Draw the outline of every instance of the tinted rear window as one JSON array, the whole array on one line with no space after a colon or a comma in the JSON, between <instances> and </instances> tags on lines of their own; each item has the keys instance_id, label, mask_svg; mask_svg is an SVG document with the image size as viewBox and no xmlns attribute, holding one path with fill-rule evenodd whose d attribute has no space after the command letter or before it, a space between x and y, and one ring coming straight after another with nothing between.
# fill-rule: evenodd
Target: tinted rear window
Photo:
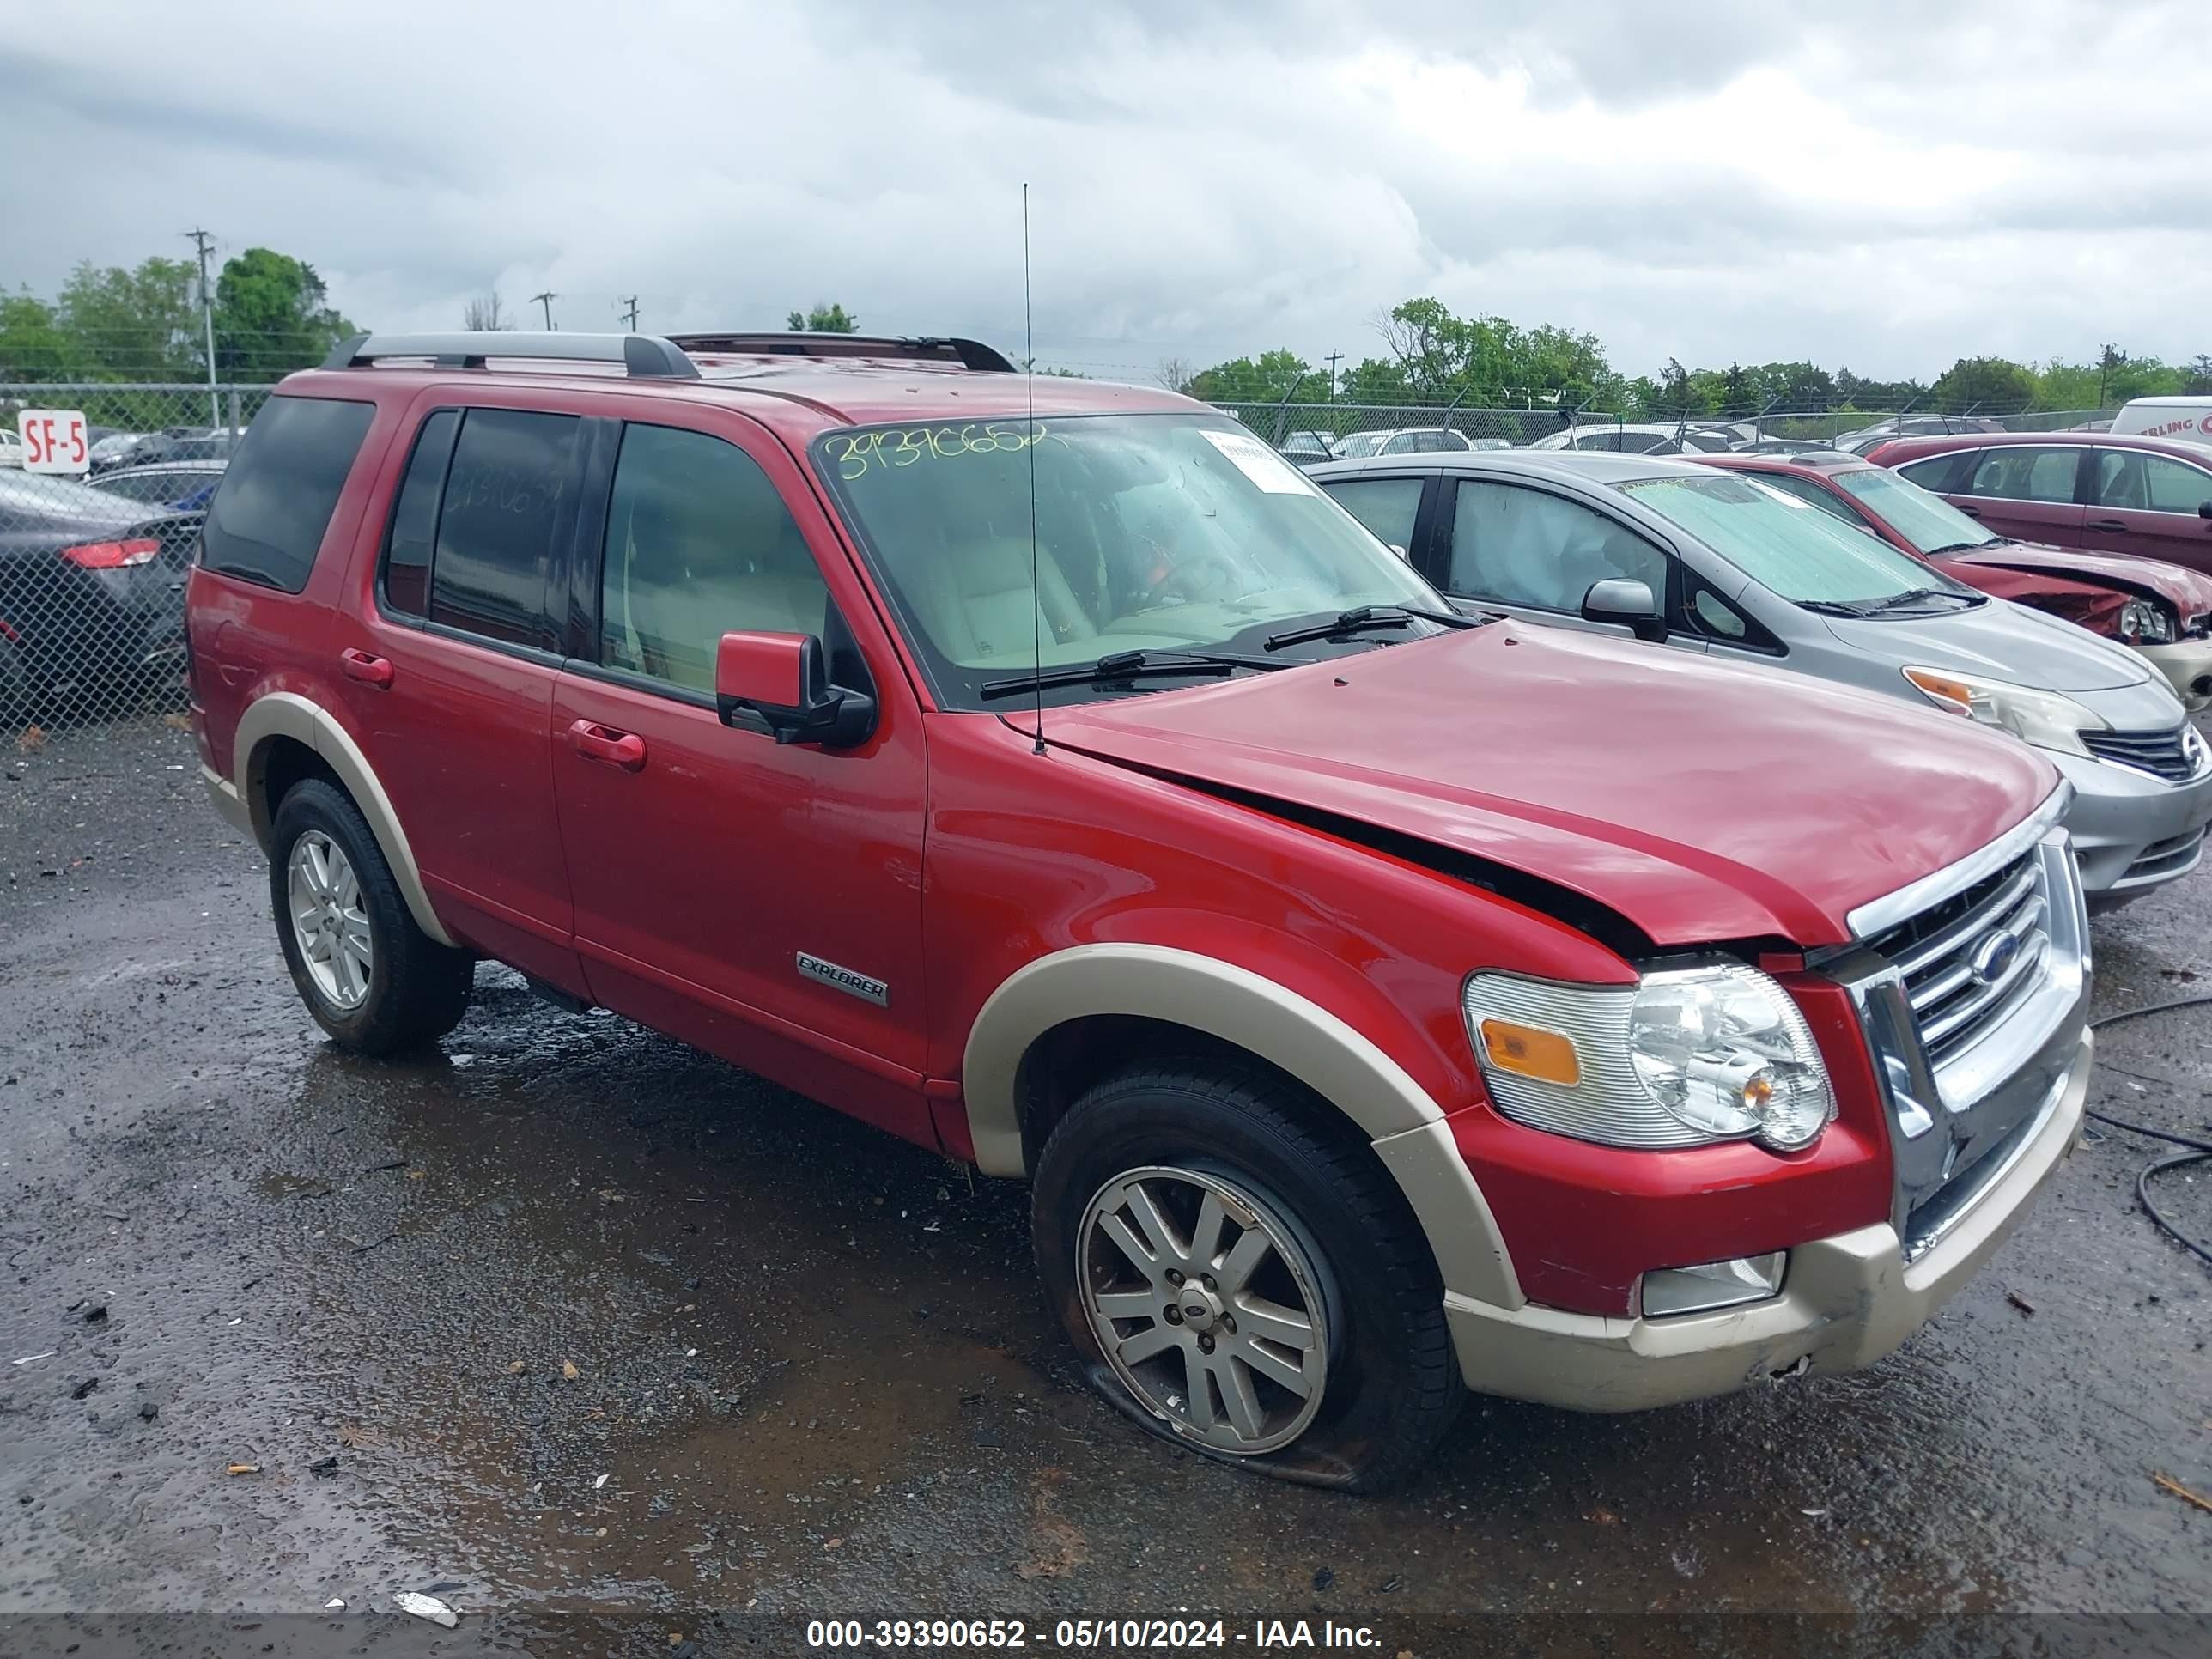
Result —
<instances>
[{"instance_id":1,"label":"tinted rear window","mask_svg":"<svg viewBox=\"0 0 2212 1659\"><path fill-rule=\"evenodd\" d=\"M210 569L293 592L304 587L343 486L372 421L374 405L364 402L283 396L271 398L248 429L208 510L204 529L202 562Z\"/></svg>"},{"instance_id":2,"label":"tinted rear window","mask_svg":"<svg viewBox=\"0 0 2212 1659\"><path fill-rule=\"evenodd\" d=\"M549 649L556 642L546 599L554 532L561 521L581 420L574 416L477 408L466 412L447 471L432 560L428 615L429 620L500 641Z\"/></svg>"}]
</instances>

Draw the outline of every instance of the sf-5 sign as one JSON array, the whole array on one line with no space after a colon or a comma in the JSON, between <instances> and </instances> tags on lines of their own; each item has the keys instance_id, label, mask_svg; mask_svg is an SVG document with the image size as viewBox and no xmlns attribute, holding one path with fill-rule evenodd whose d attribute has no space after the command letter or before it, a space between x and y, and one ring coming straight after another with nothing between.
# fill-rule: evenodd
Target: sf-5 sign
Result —
<instances>
[{"instance_id":1,"label":"sf-5 sign","mask_svg":"<svg viewBox=\"0 0 2212 1659\"><path fill-rule=\"evenodd\" d=\"M86 419L82 411L25 409L18 416L17 427L23 446L22 466L27 472L81 475L88 470L89 443Z\"/></svg>"}]
</instances>

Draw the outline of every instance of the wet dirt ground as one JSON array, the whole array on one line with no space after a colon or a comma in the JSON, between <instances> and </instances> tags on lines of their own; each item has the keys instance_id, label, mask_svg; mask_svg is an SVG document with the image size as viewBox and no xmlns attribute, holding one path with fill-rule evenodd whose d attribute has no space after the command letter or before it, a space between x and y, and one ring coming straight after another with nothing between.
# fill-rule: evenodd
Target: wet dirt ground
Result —
<instances>
[{"instance_id":1,"label":"wet dirt ground","mask_svg":"<svg viewBox=\"0 0 2212 1659\"><path fill-rule=\"evenodd\" d=\"M189 738L130 731L65 738L0 766L0 1613L301 1614L339 1597L356 1611L431 1588L468 1614L586 1612L656 1650L725 1628L764 1651L797 1650L806 1617L1115 1617L1211 1611L1368 1623L1390 1650L1441 1651L1444 1614L1746 1613L2212 1613L2212 1519L2153 1478L2212 1495L2212 1273L2153 1230L2132 1195L2148 1143L2101 1133L2063 1169L2030 1222L1935 1323L1871 1372L1616 1419L1475 1401L1432 1473L1397 1497L1364 1501L1264 1482L1155 1444L1082 1389L1032 1281L1023 1196L610 1016L564 1015L485 967L472 1013L434 1059L357 1063L319 1040L277 957L262 858L204 805ZM2100 1013L2212 988L2212 872L2096 924ZM2212 1122L2212 1010L2121 1025L2106 1036L2092 1105L2191 1133ZM2199 1237L2212 1236L2212 1175L2166 1176L2161 1196Z\"/></svg>"}]
</instances>

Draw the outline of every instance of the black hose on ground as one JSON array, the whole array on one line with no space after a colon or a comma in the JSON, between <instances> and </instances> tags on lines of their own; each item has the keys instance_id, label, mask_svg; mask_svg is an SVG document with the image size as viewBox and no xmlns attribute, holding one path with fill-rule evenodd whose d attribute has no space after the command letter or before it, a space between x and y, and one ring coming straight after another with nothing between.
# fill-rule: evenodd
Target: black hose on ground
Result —
<instances>
[{"instance_id":1,"label":"black hose on ground","mask_svg":"<svg viewBox=\"0 0 2212 1659\"><path fill-rule=\"evenodd\" d=\"M2091 1109L2085 1115L2102 1124L2138 1135L2190 1149L2154 1159L2140 1170L2136 1183L2137 1200L2157 1226L2208 1264L2212 1264L2212 1248L2188 1236L2156 1205L2150 1194L2150 1179L2166 1170L2212 1158L2212 1143L2141 1125ZM2212 1004L2212 994L2179 998L2112 1014L2090 1022L2091 1030L2165 1012Z\"/></svg>"}]
</instances>

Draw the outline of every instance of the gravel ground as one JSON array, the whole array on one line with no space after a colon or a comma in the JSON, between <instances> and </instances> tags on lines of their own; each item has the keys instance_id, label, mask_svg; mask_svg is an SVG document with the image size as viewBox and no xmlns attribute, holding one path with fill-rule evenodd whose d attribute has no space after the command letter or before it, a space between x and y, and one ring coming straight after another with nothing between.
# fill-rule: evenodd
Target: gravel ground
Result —
<instances>
[{"instance_id":1,"label":"gravel ground","mask_svg":"<svg viewBox=\"0 0 2212 1659\"><path fill-rule=\"evenodd\" d=\"M2130 1135L2100 1134L2063 1169L2028 1224L1934 1324L1871 1372L1617 1419L1477 1401L1431 1474L1395 1498L1358 1500L1246 1478L1149 1441L1081 1389L1032 1280L1022 1195L611 1017L562 1015L487 966L472 1014L436 1057L404 1065L357 1063L318 1041L276 955L263 860L204 805L190 738L169 730L56 737L33 755L0 752L0 1227L9 1280L0 1311L0 1649L58 1652L91 1629L216 1652L265 1619L279 1648L445 1633L390 1612L396 1592L429 1590L532 1650L800 1650L807 1617L1019 1617L1037 1642L1058 1619L1229 1613L1231 1647L1263 1616L1370 1626L1382 1651L1454 1652L1487 1629L1656 1650L1711 1643L1691 1617L1855 1618L1795 1631L1884 1629L1952 1648L1965 1630L2100 1639L2129 1613L2133 1651L2212 1644L2212 1519L2153 1478L2212 1495L2212 1277L2135 1208L2135 1172L2155 1149ZM2212 988L2209 874L2096 923L2099 1012ZM2205 1133L2212 1009L2159 1016L2108 1033L2091 1105L2182 1132ZM2169 1206L2199 1237L2212 1236L2212 1177L2166 1176Z\"/></svg>"}]
</instances>

